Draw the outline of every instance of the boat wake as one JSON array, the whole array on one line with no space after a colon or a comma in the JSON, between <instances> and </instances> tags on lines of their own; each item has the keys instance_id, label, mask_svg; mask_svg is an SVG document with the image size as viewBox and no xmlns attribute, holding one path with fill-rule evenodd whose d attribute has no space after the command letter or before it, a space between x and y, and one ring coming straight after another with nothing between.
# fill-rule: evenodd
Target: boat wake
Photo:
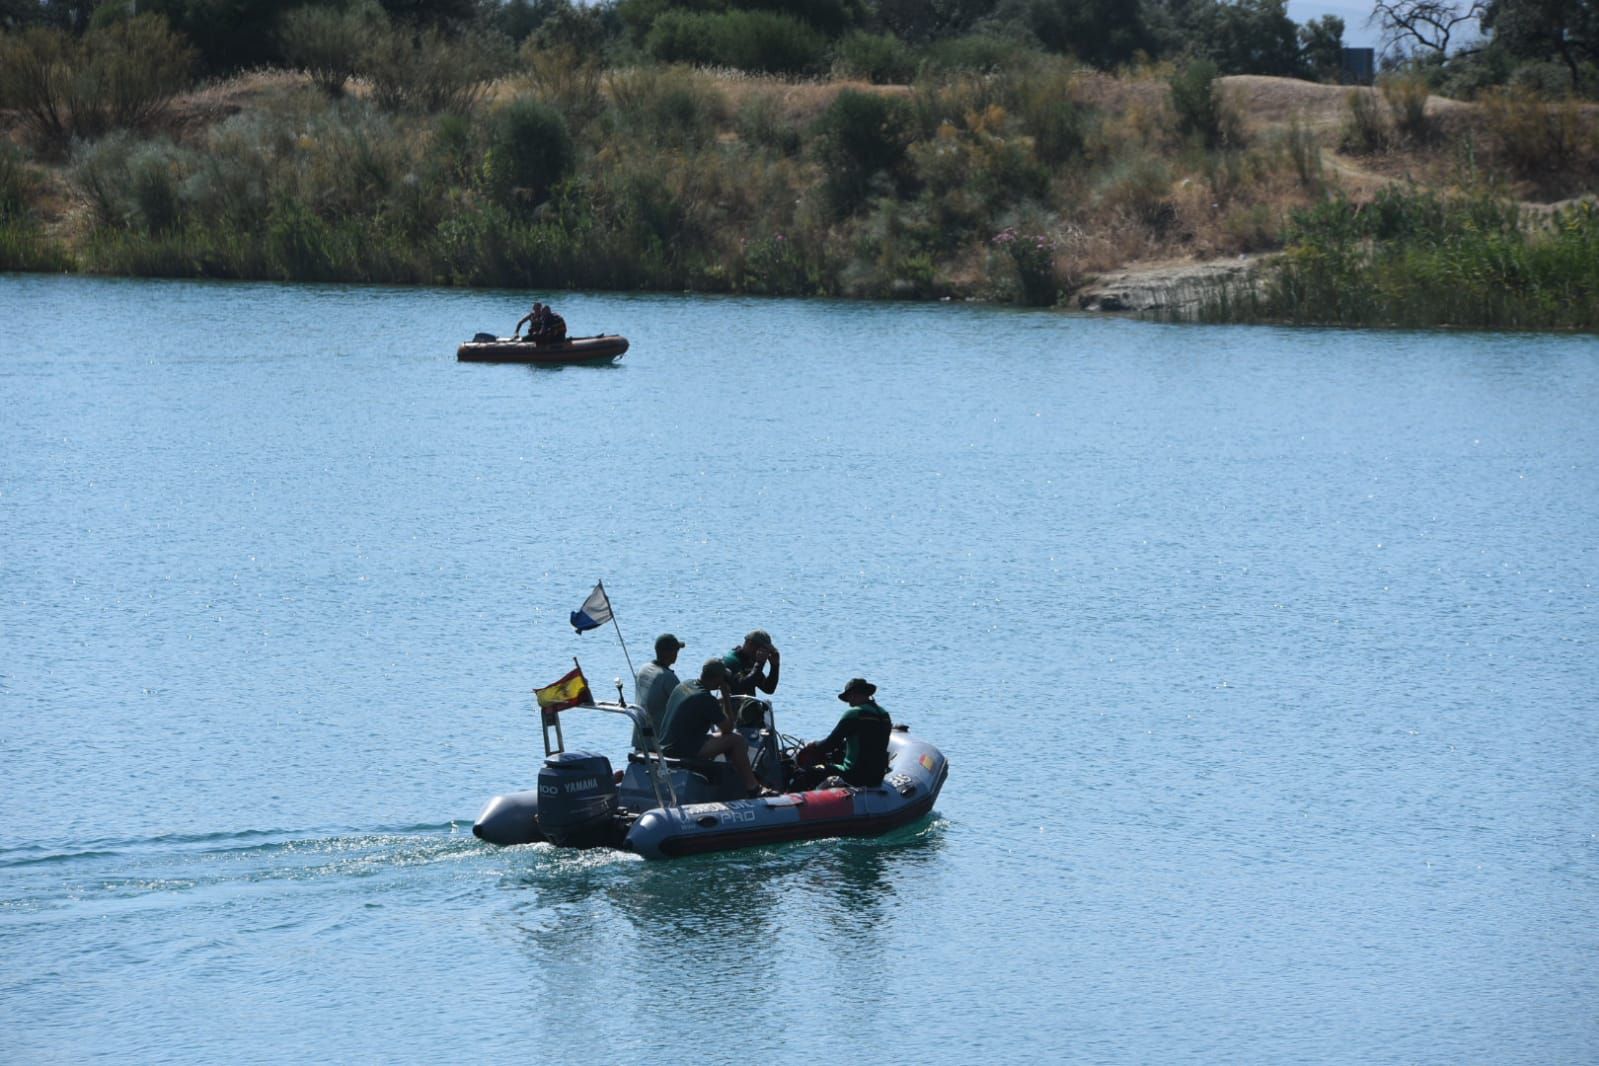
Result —
<instances>
[{"instance_id":1,"label":"boat wake","mask_svg":"<svg viewBox=\"0 0 1599 1066\"><path fill-rule=\"evenodd\" d=\"M0 871L4 871L5 894L0 899L0 914L80 913L82 909L199 893L209 898L235 891L254 891L291 883L301 887L396 875L398 871L482 857L484 850L461 823L308 830L272 829L90 840L69 847L33 845L0 849Z\"/></svg>"}]
</instances>

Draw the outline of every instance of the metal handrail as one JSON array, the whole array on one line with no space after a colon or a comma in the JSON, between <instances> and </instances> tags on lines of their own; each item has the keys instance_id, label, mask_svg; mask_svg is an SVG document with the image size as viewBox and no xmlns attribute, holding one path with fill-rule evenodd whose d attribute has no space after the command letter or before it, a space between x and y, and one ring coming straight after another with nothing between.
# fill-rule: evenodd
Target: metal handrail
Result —
<instances>
[{"instance_id":1,"label":"metal handrail","mask_svg":"<svg viewBox=\"0 0 1599 1066\"><path fill-rule=\"evenodd\" d=\"M680 806L670 774L666 768L648 711L639 706L623 703L598 702L565 709L570 710L593 710L622 715L633 722L640 736L657 805L663 807L667 806L662 793L663 782L673 808ZM559 712L542 714L546 757L564 752L564 742L559 723ZM552 721L556 731L556 747L551 748L549 732Z\"/></svg>"}]
</instances>

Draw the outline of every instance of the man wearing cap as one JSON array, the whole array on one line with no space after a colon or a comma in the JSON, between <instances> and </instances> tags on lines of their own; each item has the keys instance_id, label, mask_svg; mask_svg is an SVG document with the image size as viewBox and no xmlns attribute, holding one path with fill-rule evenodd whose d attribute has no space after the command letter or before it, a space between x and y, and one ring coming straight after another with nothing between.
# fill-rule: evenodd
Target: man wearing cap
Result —
<instances>
[{"instance_id":1,"label":"man wearing cap","mask_svg":"<svg viewBox=\"0 0 1599 1066\"><path fill-rule=\"evenodd\" d=\"M762 787L752 771L745 738L737 732L726 690L727 670L722 659L709 659L703 664L699 679L680 684L673 691L659 723L660 744L663 754L669 757L711 759L724 754L737 773L748 795L776 794ZM712 726L718 728L719 733L707 735Z\"/></svg>"},{"instance_id":2,"label":"man wearing cap","mask_svg":"<svg viewBox=\"0 0 1599 1066\"><path fill-rule=\"evenodd\" d=\"M668 701L672 693L681 682L672 668L684 643L669 632L658 636L655 642L655 658L639 671L635 680L635 702L647 712L653 728L658 730ZM643 750L641 738L636 727L632 744L636 750Z\"/></svg>"},{"instance_id":3,"label":"man wearing cap","mask_svg":"<svg viewBox=\"0 0 1599 1066\"><path fill-rule=\"evenodd\" d=\"M888 744L892 728L890 716L873 700L877 687L863 678L853 678L847 684L837 698L850 705L828 737L805 746L795 758L801 768L796 777L796 789L811 789L824 778L837 775L856 787L874 787L881 784L888 767ZM832 761L817 765L824 758Z\"/></svg>"},{"instance_id":4,"label":"man wearing cap","mask_svg":"<svg viewBox=\"0 0 1599 1066\"><path fill-rule=\"evenodd\" d=\"M754 696L757 689L769 695L774 692L779 680L780 657L768 632L758 629L749 633L741 644L728 652L722 659L729 671L729 694L737 696Z\"/></svg>"}]
</instances>

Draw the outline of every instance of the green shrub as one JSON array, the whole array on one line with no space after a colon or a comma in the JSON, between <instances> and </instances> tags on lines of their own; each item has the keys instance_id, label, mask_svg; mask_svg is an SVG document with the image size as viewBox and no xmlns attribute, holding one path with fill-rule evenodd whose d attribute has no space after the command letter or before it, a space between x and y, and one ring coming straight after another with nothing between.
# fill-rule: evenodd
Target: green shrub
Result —
<instances>
[{"instance_id":1,"label":"green shrub","mask_svg":"<svg viewBox=\"0 0 1599 1066\"><path fill-rule=\"evenodd\" d=\"M1214 63L1205 59L1191 61L1173 75L1169 83L1171 104L1176 115L1178 133L1196 139L1207 148L1235 145L1240 141L1237 118L1224 98L1217 79L1218 69Z\"/></svg>"},{"instance_id":2,"label":"green shrub","mask_svg":"<svg viewBox=\"0 0 1599 1066\"><path fill-rule=\"evenodd\" d=\"M745 98L737 113L737 126L740 137L746 144L774 151L783 156L791 156L798 153L802 144L801 131L784 112L778 99L767 93L752 93Z\"/></svg>"},{"instance_id":3,"label":"green shrub","mask_svg":"<svg viewBox=\"0 0 1599 1066\"><path fill-rule=\"evenodd\" d=\"M384 27L386 21L380 8L374 5L341 10L333 7L309 6L295 8L285 13L280 20L279 37L284 55L289 63L309 73L313 81L331 97L342 96L347 81L360 67L363 54L369 47L373 35Z\"/></svg>"},{"instance_id":4,"label":"green shrub","mask_svg":"<svg viewBox=\"0 0 1599 1066\"><path fill-rule=\"evenodd\" d=\"M1355 88L1350 90L1346 98L1349 114L1341 140L1341 146L1346 151L1359 154L1375 154L1385 150L1389 142L1388 128L1377 102L1376 94L1368 89Z\"/></svg>"},{"instance_id":5,"label":"green shrub","mask_svg":"<svg viewBox=\"0 0 1599 1066\"><path fill-rule=\"evenodd\" d=\"M1389 109L1394 129L1400 137L1409 143L1418 145L1427 143L1431 138L1431 124L1426 112L1429 88L1425 78L1412 74L1385 78L1378 84Z\"/></svg>"},{"instance_id":6,"label":"green shrub","mask_svg":"<svg viewBox=\"0 0 1599 1066\"><path fill-rule=\"evenodd\" d=\"M424 112L467 111L483 97L492 81L511 70L515 55L508 40L496 34L451 38L436 26L417 33L407 27L391 26L374 30L361 55L359 72L370 81L374 100L387 111L407 110Z\"/></svg>"},{"instance_id":7,"label":"green shrub","mask_svg":"<svg viewBox=\"0 0 1599 1066\"><path fill-rule=\"evenodd\" d=\"M865 79L875 84L900 84L909 82L915 73L916 61L911 49L900 39L890 34L877 34L857 31L847 35L839 41L836 47L835 72L841 76Z\"/></svg>"},{"instance_id":8,"label":"green shrub","mask_svg":"<svg viewBox=\"0 0 1599 1066\"><path fill-rule=\"evenodd\" d=\"M645 51L662 62L728 67L750 71L774 73L800 73L818 69L827 45L821 34L793 17L764 11L734 10L717 13L670 10L655 20L644 42Z\"/></svg>"},{"instance_id":9,"label":"green shrub","mask_svg":"<svg viewBox=\"0 0 1599 1066\"><path fill-rule=\"evenodd\" d=\"M576 149L565 120L556 110L539 101L522 97L493 115L484 166L485 177L497 200L504 206L530 205L545 199L554 185L570 174L576 162Z\"/></svg>"},{"instance_id":10,"label":"green shrub","mask_svg":"<svg viewBox=\"0 0 1599 1066\"><path fill-rule=\"evenodd\" d=\"M600 87L603 69L599 61L591 55L569 47L540 47L531 38L520 50L519 54L535 92L544 100L560 110L573 127L581 130L603 110L604 102Z\"/></svg>"},{"instance_id":11,"label":"green shrub","mask_svg":"<svg viewBox=\"0 0 1599 1066\"><path fill-rule=\"evenodd\" d=\"M173 162L159 147L153 145L142 148L129 159L129 186L135 217L147 233L158 236L170 233L180 228L181 208L177 176Z\"/></svg>"},{"instance_id":12,"label":"green shrub","mask_svg":"<svg viewBox=\"0 0 1599 1066\"><path fill-rule=\"evenodd\" d=\"M147 126L163 114L174 95L188 85L195 52L158 15L145 14L93 28L80 40L54 28L31 27L19 33L0 35L0 107L17 110L25 129L43 145L60 150L72 137L93 138L115 129Z\"/></svg>"},{"instance_id":13,"label":"green shrub","mask_svg":"<svg viewBox=\"0 0 1599 1066\"><path fill-rule=\"evenodd\" d=\"M1319 190L1322 184L1322 166L1321 149L1312 130L1306 126L1301 117L1297 114L1291 118L1289 126L1282 139L1282 148L1300 185L1310 189Z\"/></svg>"},{"instance_id":14,"label":"green shrub","mask_svg":"<svg viewBox=\"0 0 1599 1066\"><path fill-rule=\"evenodd\" d=\"M878 94L846 90L841 92L818 120L814 131L818 153L827 169L826 192L835 209L848 214L864 204L873 179L880 174L891 174L905 158L907 145L908 108L902 101Z\"/></svg>"},{"instance_id":15,"label":"green shrub","mask_svg":"<svg viewBox=\"0 0 1599 1066\"><path fill-rule=\"evenodd\" d=\"M30 170L22 150L8 141L0 139L0 223L8 223L22 219L30 213L30 203L38 181Z\"/></svg>"},{"instance_id":16,"label":"green shrub","mask_svg":"<svg viewBox=\"0 0 1599 1066\"><path fill-rule=\"evenodd\" d=\"M961 71L983 73L999 71L1030 59L1032 53L1013 40L986 34L977 34L934 41L926 48L924 61L928 69L935 72L952 72Z\"/></svg>"},{"instance_id":17,"label":"green shrub","mask_svg":"<svg viewBox=\"0 0 1599 1066\"><path fill-rule=\"evenodd\" d=\"M1019 301L1029 306L1043 307L1054 306L1059 296L1059 284L1055 266L1056 242L1049 234L1042 232L1020 232L1014 227L1007 227L992 238L990 244L1006 256L1014 270L1017 280Z\"/></svg>"},{"instance_id":18,"label":"green shrub","mask_svg":"<svg viewBox=\"0 0 1599 1066\"><path fill-rule=\"evenodd\" d=\"M695 147L708 143L727 114L727 99L709 78L697 72L679 67L644 67L610 72L606 80L615 113L615 120L622 130L656 144L675 147Z\"/></svg>"},{"instance_id":19,"label":"green shrub","mask_svg":"<svg viewBox=\"0 0 1599 1066\"><path fill-rule=\"evenodd\" d=\"M1535 182L1545 193L1556 194L1583 189L1591 178L1599 177L1599 127L1592 118L1586 118L1576 102L1570 98L1557 102L1542 101L1534 92L1523 89L1492 90L1484 96L1479 129L1491 147L1495 160L1517 179Z\"/></svg>"},{"instance_id":20,"label":"green shrub","mask_svg":"<svg viewBox=\"0 0 1599 1066\"><path fill-rule=\"evenodd\" d=\"M1067 60L1051 57L1029 70L1011 75L1013 83L1006 94L1012 100L1011 109L1024 131L1033 138L1038 159L1047 165L1058 166L1081 157L1097 121L1093 109L1079 99L1075 64Z\"/></svg>"}]
</instances>

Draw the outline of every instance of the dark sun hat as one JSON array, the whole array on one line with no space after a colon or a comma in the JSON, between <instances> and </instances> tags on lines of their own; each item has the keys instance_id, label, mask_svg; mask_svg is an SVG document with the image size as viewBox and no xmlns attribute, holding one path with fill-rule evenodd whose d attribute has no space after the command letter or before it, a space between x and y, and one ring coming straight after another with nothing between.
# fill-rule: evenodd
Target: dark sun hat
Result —
<instances>
[{"instance_id":1,"label":"dark sun hat","mask_svg":"<svg viewBox=\"0 0 1599 1066\"><path fill-rule=\"evenodd\" d=\"M863 678L858 677L849 680L837 698L843 701L849 702L850 694L857 691L863 691L866 698L871 698L877 690L875 685Z\"/></svg>"}]
</instances>

